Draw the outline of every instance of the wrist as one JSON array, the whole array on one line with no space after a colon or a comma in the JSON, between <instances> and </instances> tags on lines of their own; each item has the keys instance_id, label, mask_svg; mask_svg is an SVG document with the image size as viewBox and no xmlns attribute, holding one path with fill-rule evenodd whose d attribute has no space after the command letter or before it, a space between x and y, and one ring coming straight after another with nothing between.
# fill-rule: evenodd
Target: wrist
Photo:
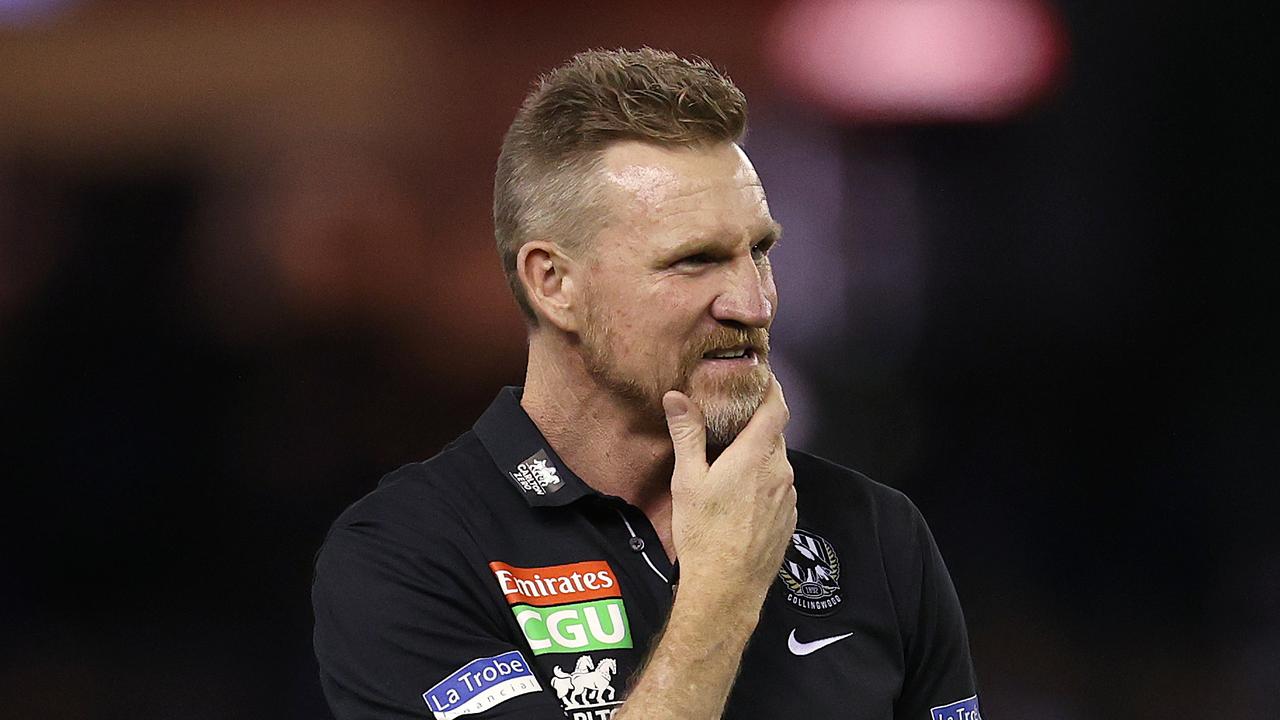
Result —
<instances>
[{"instance_id":1,"label":"wrist","mask_svg":"<svg viewBox=\"0 0 1280 720\"><path fill-rule=\"evenodd\" d=\"M728 639L741 639L743 643L750 637L758 623L767 588L757 591L743 583L734 583L718 578L690 573L686 574L682 566L680 581L673 604L669 624L686 623L693 627L705 628L716 635L726 635Z\"/></svg>"}]
</instances>

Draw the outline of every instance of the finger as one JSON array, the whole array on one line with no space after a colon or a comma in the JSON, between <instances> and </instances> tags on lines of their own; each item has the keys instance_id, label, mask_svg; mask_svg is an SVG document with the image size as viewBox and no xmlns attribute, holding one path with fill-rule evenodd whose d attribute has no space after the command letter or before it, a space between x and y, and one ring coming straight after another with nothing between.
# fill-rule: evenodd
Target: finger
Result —
<instances>
[{"instance_id":1,"label":"finger","mask_svg":"<svg viewBox=\"0 0 1280 720\"><path fill-rule=\"evenodd\" d=\"M770 386L761 404L757 409L751 419L732 445L744 444L749 447L762 448L773 448L789 420L790 415L784 399L782 389L776 378L771 375Z\"/></svg>"},{"instance_id":2,"label":"finger","mask_svg":"<svg viewBox=\"0 0 1280 720\"><path fill-rule=\"evenodd\" d=\"M794 487L795 479L794 470L786 455L785 448L780 447L769 457L769 471L771 476L775 478L779 487Z\"/></svg>"},{"instance_id":3,"label":"finger","mask_svg":"<svg viewBox=\"0 0 1280 720\"><path fill-rule=\"evenodd\" d=\"M666 393L662 400L669 432L672 440L675 453L675 474L680 475L691 473L705 472L707 468L706 455L706 433L705 420L701 412L693 402L683 393L674 390Z\"/></svg>"}]
</instances>

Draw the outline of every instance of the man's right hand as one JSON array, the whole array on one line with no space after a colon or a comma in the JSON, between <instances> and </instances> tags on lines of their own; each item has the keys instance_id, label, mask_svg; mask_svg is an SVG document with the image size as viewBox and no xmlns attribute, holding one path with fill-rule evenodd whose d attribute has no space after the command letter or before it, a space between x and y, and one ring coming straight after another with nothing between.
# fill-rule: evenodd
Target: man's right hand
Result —
<instances>
[{"instance_id":1,"label":"man's right hand","mask_svg":"<svg viewBox=\"0 0 1280 720\"><path fill-rule=\"evenodd\" d=\"M672 390L662 398L675 451L675 465L671 484L673 541L680 564L680 586L665 627L625 703L614 716L615 720L710 720L721 717L747 643L758 622L765 595L778 570L796 524L796 496L782 432L790 416L778 382L771 377L771 387L746 427L714 463L707 465L705 417L686 395Z\"/></svg>"},{"instance_id":2,"label":"man's right hand","mask_svg":"<svg viewBox=\"0 0 1280 720\"><path fill-rule=\"evenodd\" d=\"M675 463L671 485L673 542L681 567L681 594L691 590L707 601L729 603L748 612L752 626L782 560L796 524L796 493L782 433L790 417L779 382L771 377L770 388L752 418L732 444L711 464L707 464L705 419L696 405L685 395L675 390L664 395L663 403L675 452Z\"/></svg>"}]
</instances>

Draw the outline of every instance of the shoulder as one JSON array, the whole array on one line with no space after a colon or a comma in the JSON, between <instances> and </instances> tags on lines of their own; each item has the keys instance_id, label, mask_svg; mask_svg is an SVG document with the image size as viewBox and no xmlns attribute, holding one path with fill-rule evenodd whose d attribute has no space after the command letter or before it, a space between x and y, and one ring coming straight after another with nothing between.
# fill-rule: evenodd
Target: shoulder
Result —
<instances>
[{"instance_id":1,"label":"shoulder","mask_svg":"<svg viewBox=\"0 0 1280 720\"><path fill-rule=\"evenodd\" d=\"M860 472L806 452L788 450L788 457L794 470L800 523L808 529L830 532L831 539L842 538L846 544L860 545L877 549L887 565L902 563L915 564L929 541L927 525L918 508L906 494L899 490L874 480Z\"/></svg>"},{"instance_id":2,"label":"shoulder","mask_svg":"<svg viewBox=\"0 0 1280 720\"><path fill-rule=\"evenodd\" d=\"M795 474L797 492L802 495L808 495L817 501L844 505L849 503L875 510L878 514L886 512L896 516L918 515L918 511L908 496L901 491L872 479L865 474L812 454L802 451L789 449L787 453Z\"/></svg>"},{"instance_id":3,"label":"shoulder","mask_svg":"<svg viewBox=\"0 0 1280 720\"><path fill-rule=\"evenodd\" d=\"M491 492L495 477L495 470L491 459L474 433L469 430L428 460L407 464L383 476L375 488L343 511L331 526L329 534L341 531L368 531L376 529L382 534L433 536L452 534L476 507L483 507L483 497Z\"/></svg>"},{"instance_id":4,"label":"shoulder","mask_svg":"<svg viewBox=\"0 0 1280 720\"><path fill-rule=\"evenodd\" d=\"M476 570L485 567L476 539L477 518L488 523L485 496L516 494L497 485L501 480L485 450L472 433L467 432L429 460L408 464L383 476L377 487L343 511L330 527L314 559L313 602L319 614L321 608L343 607L350 613L372 612L368 599L372 597L389 609L421 602L420 595L449 582L451 596L470 598L474 603L484 603L484 576ZM493 493L490 488L498 487L503 493Z\"/></svg>"}]
</instances>

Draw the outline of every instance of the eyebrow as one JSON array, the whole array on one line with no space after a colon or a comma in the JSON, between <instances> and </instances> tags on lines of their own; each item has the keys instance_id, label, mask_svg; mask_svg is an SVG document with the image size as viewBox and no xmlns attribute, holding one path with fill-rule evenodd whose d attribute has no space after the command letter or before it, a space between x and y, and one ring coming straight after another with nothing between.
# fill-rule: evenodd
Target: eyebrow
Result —
<instances>
[{"instance_id":1,"label":"eyebrow","mask_svg":"<svg viewBox=\"0 0 1280 720\"><path fill-rule=\"evenodd\" d=\"M769 224L769 229L761 238L761 240L767 239L771 241L771 246L776 246L781 242L783 234L783 228L781 224L775 220L770 219Z\"/></svg>"},{"instance_id":2,"label":"eyebrow","mask_svg":"<svg viewBox=\"0 0 1280 720\"><path fill-rule=\"evenodd\" d=\"M685 240L663 253L668 257L676 257L704 250L710 247L722 246L724 243L722 234L714 232ZM755 238L753 244L766 241L770 243L770 247L776 247L781 240L783 228L777 221L770 219L766 230Z\"/></svg>"}]
</instances>

